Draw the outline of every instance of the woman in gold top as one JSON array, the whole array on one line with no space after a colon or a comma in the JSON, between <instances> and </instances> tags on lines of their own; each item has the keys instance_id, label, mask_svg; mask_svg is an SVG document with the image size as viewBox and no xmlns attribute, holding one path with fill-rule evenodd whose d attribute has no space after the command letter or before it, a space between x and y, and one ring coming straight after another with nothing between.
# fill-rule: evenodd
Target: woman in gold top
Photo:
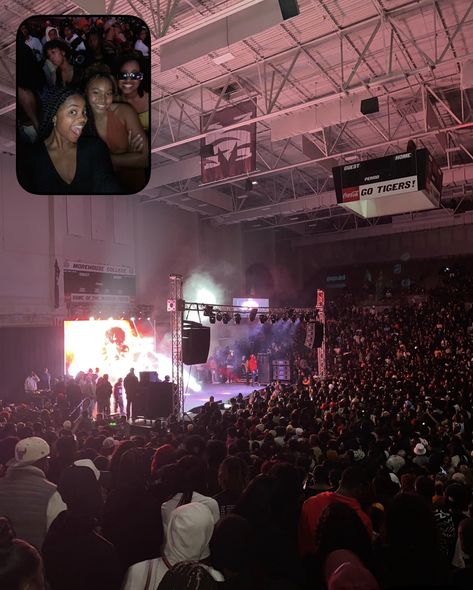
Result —
<instances>
[{"instance_id":1,"label":"woman in gold top","mask_svg":"<svg viewBox=\"0 0 473 590\"><path fill-rule=\"evenodd\" d=\"M145 88L145 77L144 68L139 57L134 55L122 57L118 70L117 75L118 88L122 99L133 107L137 113L142 127L148 134L150 125L149 116L150 98L149 93Z\"/></svg>"}]
</instances>

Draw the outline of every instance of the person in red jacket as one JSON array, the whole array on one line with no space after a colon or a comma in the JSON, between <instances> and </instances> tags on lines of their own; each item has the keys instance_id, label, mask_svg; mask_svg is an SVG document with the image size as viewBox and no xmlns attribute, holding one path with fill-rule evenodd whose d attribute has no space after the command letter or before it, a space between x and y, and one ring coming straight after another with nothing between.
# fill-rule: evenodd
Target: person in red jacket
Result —
<instances>
[{"instance_id":1,"label":"person in red jacket","mask_svg":"<svg viewBox=\"0 0 473 590\"><path fill-rule=\"evenodd\" d=\"M309 498L304 502L300 516L298 536L299 538L299 552L302 557L314 552L315 548L315 534L319 521L320 517L327 506L334 502L341 502L352 508L360 518L366 527L371 538L372 535L372 524L368 515L362 510L359 499L366 496L369 491L370 482L363 469L356 467L349 467L343 472L339 487L335 492L324 492Z\"/></svg>"}]
</instances>

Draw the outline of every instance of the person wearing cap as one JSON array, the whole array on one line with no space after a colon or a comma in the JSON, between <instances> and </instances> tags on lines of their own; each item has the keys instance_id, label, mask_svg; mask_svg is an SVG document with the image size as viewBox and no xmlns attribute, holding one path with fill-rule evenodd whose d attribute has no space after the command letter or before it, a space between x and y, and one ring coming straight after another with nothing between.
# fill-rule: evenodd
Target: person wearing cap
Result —
<instances>
[{"instance_id":1,"label":"person wearing cap","mask_svg":"<svg viewBox=\"0 0 473 590\"><path fill-rule=\"evenodd\" d=\"M344 470L338 489L334 492L323 492L306 500L303 505L299 522L299 553L303 557L314 552L315 548L315 535L318 525L320 517L325 509L334 502L342 502L354 510L365 526L368 531L370 538L372 537L372 524L370 518L362 509L359 501L366 493L369 483L366 475L362 469L357 467L350 467Z\"/></svg>"},{"instance_id":2,"label":"person wearing cap","mask_svg":"<svg viewBox=\"0 0 473 590\"><path fill-rule=\"evenodd\" d=\"M67 509L66 505L57 490L57 486L46 479L50 449L46 441L38 437L30 437L19 441L15 448L15 457L10 463L5 476L0 479L0 514L9 518L18 536L40 550L48 529L58 514Z\"/></svg>"}]
</instances>

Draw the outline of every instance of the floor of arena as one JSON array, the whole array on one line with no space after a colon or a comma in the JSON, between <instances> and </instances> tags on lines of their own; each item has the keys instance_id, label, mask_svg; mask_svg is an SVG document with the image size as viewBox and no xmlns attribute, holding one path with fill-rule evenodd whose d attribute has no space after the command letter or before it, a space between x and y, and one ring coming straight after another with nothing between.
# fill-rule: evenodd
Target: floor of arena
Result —
<instances>
[{"instance_id":1,"label":"floor of arena","mask_svg":"<svg viewBox=\"0 0 473 590\"><path fill-rule=\"evenodd\" d=\"M251 393L254 389L258 387L258 384L252 386L245 383L217 384L211 384L203 383L201 391L197 392L189 390L185 393L184 409L187 412L200 407L208 401L210 396L214 396L215 401L229 402L232 397L236 397L240 392L245 396Z\"/></svg>"}]
</instances>

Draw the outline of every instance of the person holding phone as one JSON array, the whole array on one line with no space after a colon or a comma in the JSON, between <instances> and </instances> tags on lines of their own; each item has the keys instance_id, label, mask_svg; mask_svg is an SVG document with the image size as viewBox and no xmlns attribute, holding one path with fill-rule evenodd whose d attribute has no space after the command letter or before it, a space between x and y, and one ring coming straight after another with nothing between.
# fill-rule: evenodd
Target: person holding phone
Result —
<instances>
[{"instance_id":1,"label":"person holding phone","mask_svg":"<svg viewBox=\"0 0 473 590\"><path fill-rule=\"evenodd\" d=\"M114 174L107 146L98 137L82 137L82 132L87 121L86 101L79 91L67 88L62 88L49 91L43 100L43 110L39 133L41 140L30 147L25 147L17 159L17 176L22 187L29 192L37 194L119 194L124 192Z\"/></svg>"}]
</instances>

